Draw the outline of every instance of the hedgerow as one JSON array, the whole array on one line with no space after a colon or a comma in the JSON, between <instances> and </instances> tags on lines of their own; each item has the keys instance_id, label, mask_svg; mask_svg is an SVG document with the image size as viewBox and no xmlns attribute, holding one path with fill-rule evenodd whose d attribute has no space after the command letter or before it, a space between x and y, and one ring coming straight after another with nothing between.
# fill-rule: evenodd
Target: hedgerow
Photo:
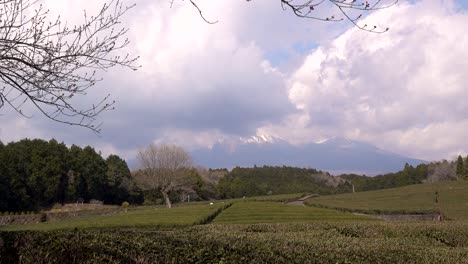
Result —
<instances>
[{"instance_id":1,"label":"hedgerow","mask_svg":"<svg viewBox=\"0 0 468 264\"><path fill-rule=\"evenodd\" d=\"M25 231L19 232L0 232L0 263L51 263L468 263L468 223L458 222L436 223L351 222L323 222L296 224L217 225L213 224L196 226L181 229L160 231L148 229L126 229L69 230L40 232Z\"/></svg>"}]
</instances>

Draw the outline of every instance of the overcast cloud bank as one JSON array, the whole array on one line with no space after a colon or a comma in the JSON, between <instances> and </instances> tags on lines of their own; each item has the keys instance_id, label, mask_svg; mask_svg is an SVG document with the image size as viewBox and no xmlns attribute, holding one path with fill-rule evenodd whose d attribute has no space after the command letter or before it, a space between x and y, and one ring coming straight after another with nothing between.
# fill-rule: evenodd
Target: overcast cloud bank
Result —
<instances>
[{"instance_id":1,"label":"overcast cloud bank","mask_svg":"<svg viewBox=\"0 0 468 264\"><path fill-rule=\"evenodd\" d=\"M200 2L206 15L221 21L215 25L208 25L201 20L191 6L181 2L170 8L166 2L139 1L134 9L129 12L125 22L130 28L131 50L141 58L142 69L136 72L120 69L104 74L105 80L82 101L86 105L109 93L117 100L116 110L103 114L103 132L99 137L85 129L57 124L43 118L35 111L33 119L26 119L5 108L1 110L0 140L7 142L27 137L55 138L68 144L92 145L102 150L104 154L117 153L128 159L133 158L138 148L153 142L176 142L189 148L210 147L219 139L246 137L257 134L266 134L280 137L296 145L314 142L333 137L342 137L365 142L396 153L428 160L450 158L459 153L466 153L468 142L464 138L468 131L468 105L464 99L468 82L468 38L465 27L468 23L468 13L454 1L421 0L413 4L403 2L396 7L376 12L362 22L390 27L390 32L383 34L371 34L352 28L347 24L330 24L298 19L282 11L280 7L268 0L247 2L241 1L220 1L208 6L204 0ZM53 12L75 20L81 17L75 10L97 6L99 1L68 2L53 0L45 1ZM273 67L276 51L286 51L289 62ZM298 53L294 47L312 43L318 45L315 49Z\"/></svg>"}]
</instances>

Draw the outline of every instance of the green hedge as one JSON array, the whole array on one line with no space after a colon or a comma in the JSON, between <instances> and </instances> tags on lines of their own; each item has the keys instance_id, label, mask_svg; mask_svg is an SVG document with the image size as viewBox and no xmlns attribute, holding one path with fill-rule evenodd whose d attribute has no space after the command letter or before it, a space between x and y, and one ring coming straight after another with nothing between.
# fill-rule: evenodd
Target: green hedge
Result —
<instances>
[{"instance_id":1,"label":"green hedge","mask_svg":"<svg viewBox=\"0 0 468 264\"><path fill-rule=\"evenodd\" d=\"M0 232L0 263L16 263L20 261L24 263L468 263L468 223L385 223L381 222L365 223L360 222L330 223L321 222L312 224L268 224L246 225L204 225L169 231L161 231L144 229L130 230L102 230L34 232Z\"/></svg>"}]
</instances>

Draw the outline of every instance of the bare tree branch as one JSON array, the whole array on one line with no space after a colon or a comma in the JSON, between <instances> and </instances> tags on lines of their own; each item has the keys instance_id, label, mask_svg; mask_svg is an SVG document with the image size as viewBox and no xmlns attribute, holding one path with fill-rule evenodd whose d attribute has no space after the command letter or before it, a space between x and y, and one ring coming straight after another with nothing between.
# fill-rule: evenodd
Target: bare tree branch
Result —
<instances>
[{"instance_id":1,"label":"bare tree branch","mask_svg":"<svg viewBox=\"0 0 468 264\"><path fill-rule=\"evenodd\" d=\"M215 24L219 21L215 20L217 21L210 21L206 19L202 13L202 11L195 2L196 1L190 0L189 0L193 7L198 11L200 16L206 23L211 24ZM171 9L173 5L175 0L170 0L169 2L170 4Z\"/></svg>"},{"instance_id":2,"label":"bare tree branch","mask_svg":"<svg viewBox=\"0 0 468 264\"><path fill-rule=\"evenodd\" d=\"M114 102L108 102L109 96L104 97L95 104L87 108L77 107L71 98L87 94L87 90L101 80L96 74L100 71L106 71L118 65L135 70L140 67L135 65L137 58L128 54L122 55L118 53L130 43L125 37L128 29L119 27L120 20L125 13L135 5L125 6L118 0L111 0L103 6L96 15L90 16L84 10L84 20L82 24L70 26L59 17L55 20L49 21L49 13L37 0L2 0L0 4L0 108L7 104L20 114L26 116L22 110L26 102L32 103L44 115L50 119L61 123L86 127L98 133L102 124L95 124L98 115L104 111L113 109Z\"/></svg>"},{"instance_id":3,"label":"bare tree branch","mask_svg":"<svg viewBox=\"0 0 468 264\"><path fill-rule=\"evenodd\" d=\"M209 24L214 24L218 22L218 21L211 22L206 19L203 15L202 12L195 2L193 0L189 0L194 7L198 10L200 15L205 22Z\"/></svg>"},{"instance_id":4,"label":"bare tree branch","mask_svg":"<svg viewBox=\"0 0 468 264\"><path fill-rule=\"evenodd\" d=\"M388 0L386 5L383 0L279 0L282 8L286 11L289 10L297 17L330 22L338 22L346 20L350 22L356 27L361 30L374 33L383 33L389 30L388 28L380 28L375 25L370 26L366 25L361 25L357 22L363 17L364 12L374 11L388 8L397 4L400 0ZM317 14L316 10L326 4L330 5L339 11L340 17L333 15L323 17ZM194 7L199 11L200 15L205 22L212 24L214 23L206 20L202 13L201 9L196 5L195 0L190 0ZM355 17L351 12L359 12L361 13ZM175 0L171 0L171 7ZM248 3L254 0L246 0Z\"/></svg>"},{"instance_id":5,"label":"bare tree branch","mask_svg":"<svg viewBox=\"0 0 468 264\"><path fill-rule=\"evenodd\" d=\"M136 175L136 179L137 181L143 189L152 190L157 189L161 191L166 201L167 207L171 208L172 204L169 198L170 191L185 190L191 187L191 182L189 179L188 171L192 166L192 157L184 149L178 146L163 144L159 145L151 144L145 149L140 150L137 157L140 165L140 170Z\"/></svg>"}]
</instances>

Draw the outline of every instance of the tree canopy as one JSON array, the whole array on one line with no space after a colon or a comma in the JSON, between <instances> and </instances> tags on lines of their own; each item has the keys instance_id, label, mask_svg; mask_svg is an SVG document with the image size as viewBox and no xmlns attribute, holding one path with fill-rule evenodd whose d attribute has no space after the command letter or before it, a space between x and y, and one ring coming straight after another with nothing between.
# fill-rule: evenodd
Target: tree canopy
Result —
<instances>
[{"instance_id":1,"label":"tree canopy","mask_svg":"<svg viewBox=\"0 0 468 264\"><path fill-rule=\"evenodd\" d=\"M125 161L113 154L106 162L91 146L83 148L74 145L69 148L64 143L59 143L55 140L46 141L38 139L31 140L27 139L10 143L0 148L0 211L17 211L36 210L49 207L56 203L75 202L79 197L87 201L95 199L111 204L119 204L126 200L132 203L141 203L143 198L142 193L136 188ZM115 180L117 176L119 183Z\"/></svg>"},{"instance_id":2,"label":"tree canopy","mask_svg":"<svg viewBox=\"0 0 468 264\"><path fill-rule=\"evenodd\" d=\"M258 196L272 194L283 194L304 192L308 193L325 194L331 194L351 191L351 185L344 180L330 175L324 172L312 169L290 167L262 166L264 167L245 168L237 167L220 179L217 185L217 188L220 198L236 198L246 196Z\"/></svg>"}]
</instances>

